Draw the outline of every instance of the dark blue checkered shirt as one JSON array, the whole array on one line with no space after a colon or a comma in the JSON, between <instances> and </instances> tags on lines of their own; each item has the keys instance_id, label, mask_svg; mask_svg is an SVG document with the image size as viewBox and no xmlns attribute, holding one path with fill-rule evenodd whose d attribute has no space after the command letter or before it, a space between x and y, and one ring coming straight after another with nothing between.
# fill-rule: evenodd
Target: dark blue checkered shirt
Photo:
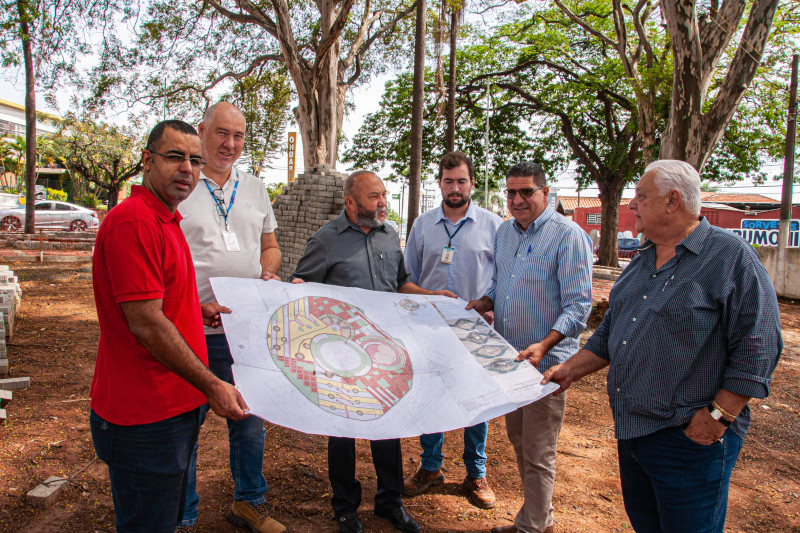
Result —
<instances>
[{"instance_id":1,"label":"dark blue checkered shirt","mask_svg":"<svg viewBox=\"0 0 800 533\"><path fill-rule=\"evenodd\" d=\"M610 293L610 307L601 325L584 348L610 361L607 386L618 439L634 438L687 422L698 409L706 408L721 388L743 396L762 398L767 396L772 374L782 349L779 315L776 295L771 281L753 248L732 232L712 226L703 217L699 226L676 247L676 255L659 269L655 267L656 251L649 241L623 272ZM745 407L731 427L743 438L749 426L750 410Z\"/></svg>"}]
</instances>

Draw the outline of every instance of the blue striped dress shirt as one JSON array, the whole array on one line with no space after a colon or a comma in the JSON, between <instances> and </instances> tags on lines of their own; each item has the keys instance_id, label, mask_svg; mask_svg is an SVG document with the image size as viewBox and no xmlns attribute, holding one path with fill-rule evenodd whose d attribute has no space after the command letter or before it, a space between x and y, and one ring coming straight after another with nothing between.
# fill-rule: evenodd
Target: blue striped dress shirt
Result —
<instances>
[{"instance_id":1,"label":"blue striped dress shirt","mask_svg":"<svg viewBox=\"0 0 800 533\"><path fill-rule=\"evenodd\" d=\"M566 219L549 207L524 231L514 219L505 221L498 230L495 242L495 266L492 284L485 294L494 301L495 328L511 345L520 351L540 341L552 330L557 330L566 337L546 354L537 367L542 374L551 366L565 361L577 352L579 345L579 335L585 328L592 304L591 281L593 255L589 237L578 225Z\"/></svg>"},{"instance_id":2,"label":"blue striped dress shirt","mask_svg":"<svg viewBox=\"0 0 800 533\"><path fill-rule=\"evenodd\" d=\"M445 217L442 207L426 212L415 221L407 241L405 252L405 266L410 276L409 280L426 289L433 290L448 289L461 298L469 301L480 298L491 283L494 264L493 255L495 233L502 222L499 216L470 202L464 218L454 223ZM442 251L449 241L455 250L452 264L441 263Z\"/></svg>"},{"instance_id":3,"label":"blue striped dress shirt","mask_svg":"<svg viewBox=\"0 0 800 533\"><path fill-rule=\"evenodd\" d=\"M657 270L655 247L648 240L615 284L609 296L610 307L601 324L584 348L611 362L606 380L618 440L643 436L688 422L697 410L708 406L721 388L743 396L766 398L771 377L782 348L778 304L773 285L757 254L748 243L731 232L711 225L704 219L676 248L676 255ZM745 407L730 427L743 438L749 426L749 408Z\"/></svg>"}]
</instances>

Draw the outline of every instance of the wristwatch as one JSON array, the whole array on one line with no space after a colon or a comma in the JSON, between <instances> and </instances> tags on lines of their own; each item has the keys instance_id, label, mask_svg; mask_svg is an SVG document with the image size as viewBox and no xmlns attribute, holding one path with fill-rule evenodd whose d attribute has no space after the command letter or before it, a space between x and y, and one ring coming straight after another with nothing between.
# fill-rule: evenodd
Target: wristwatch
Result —
<instances>
[{"instance_id":1,"label":"wristwatch","mask_svg":"<svg viewBox=\"0 0 800 533\"><path fill-rule=\"evenodd\" d=\"M729 427L733 422L725 418L722 412L711 404L710 403L707 407L710 413L711 417L722 424L726 427Z\"/></svg>"}]
</instances>

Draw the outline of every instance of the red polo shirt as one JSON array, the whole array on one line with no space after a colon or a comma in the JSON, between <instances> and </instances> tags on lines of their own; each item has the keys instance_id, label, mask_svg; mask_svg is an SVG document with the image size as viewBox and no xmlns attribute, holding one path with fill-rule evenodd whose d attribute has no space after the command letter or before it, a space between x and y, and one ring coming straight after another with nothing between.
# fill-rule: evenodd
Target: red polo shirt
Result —
<instances>
[{"instance_id":1,"label":"red polo shirt","mask_svg":"<svg viewBox=\"0 0 800 533\"><path fill-rule=\"evenodd\" d=\"M91 387L91 408L103 419L118 425L134 425L152 423L184 413L203 404L207 400L198 390L155 359L132 334L119 304L124 302L155 299L162 299L163 313L175 326L192 351L207 365L207 353L193 265L189 249L179 225L181 218L179 213L172 214L155 195L143 187L134 185L130 197L109 212L98 231L93 258L93 287L100 328L100 337L94 375Z\"/></svg>"}]
</instances>

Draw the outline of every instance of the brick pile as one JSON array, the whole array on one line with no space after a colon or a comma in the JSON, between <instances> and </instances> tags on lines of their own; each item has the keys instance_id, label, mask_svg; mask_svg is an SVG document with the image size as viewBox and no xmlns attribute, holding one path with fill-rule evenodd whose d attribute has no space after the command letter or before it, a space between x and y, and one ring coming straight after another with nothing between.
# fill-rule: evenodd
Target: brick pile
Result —
<instances>
[{"instance_id":1,"label":"brick pile","mask_svg":"<svg viewBox=\"0 0 800 533\"><path fill-rule=\"evenodd\" d=\"M320 164L298 176L295 181L288 184L272 204L279 228L275 232L282 254L282 264L278 274L284 282L293 273L299 260L304 254L308 238L326 223L336 218L344 207L343 183L346 175L335 171L328 165Z\"/></svg>"},{"instance_id":2,"label":"brick pile","mask_svg":"<svg viewBox=\"0 0 800 533\"><path fill-rule=\"evenodd\" d=\"M5 404L9 402L12 398L11 390L26 388L29 384L29 378L8 378L9 370L6 347L6 339L13 334L16 314L19 310L21 298L21 289L17 278L8 266L0 265L0 379L0 389L3 393L0 397L0 419L6 419Z\"/></svg>"}]
</instances>

